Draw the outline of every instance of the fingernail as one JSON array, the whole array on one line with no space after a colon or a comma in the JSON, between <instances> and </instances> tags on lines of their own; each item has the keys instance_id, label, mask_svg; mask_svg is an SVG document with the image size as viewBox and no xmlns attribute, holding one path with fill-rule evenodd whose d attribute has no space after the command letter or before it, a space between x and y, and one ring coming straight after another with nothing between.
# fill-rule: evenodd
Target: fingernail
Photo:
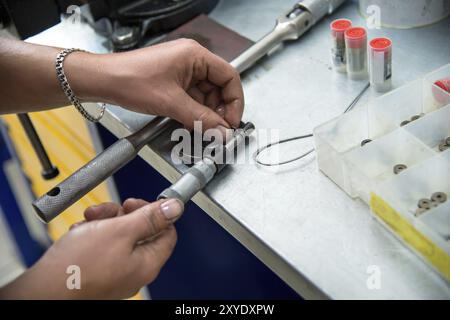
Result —
<instances>
[{"instance_id":1,"label":"fingernail","mask_svg":"<svg viewBox=\"0 0 450 320\"><path fill-rule=\"evenodd\" d=\"M76 228L85 223L85 221L80 221L82 222L78 222L73 224L69 227L69 230L72 230Z\"/></svg>"},{"instance_id":2,"label":"fingernail","mask_svg":"<svg viewBox=\"0 0 450 320\"><path fill-rule=\"evenodd\" d=\"M169 199L161 204L160 207L162 212L168 221L169 220L173 220L177 218L182 214L184 207L183 203L177 199Z\"/></svg>"},{"instance_id":3,"label":"fingernail","mask_svg":"<svg viewBox=\"0 0 450 320\"><path fill-rule=\"evenodd\" d=\"M216 109L216 113L217 113L222 117L226 116L225 115L225 108L222 106L221 106Z\"/></svg>"},{"instance_id":4,"label":"fingernail","mask_svg":"<svg viewBox=\"0 0 450 320\"><path fill-rule=\"evenodd\" d=\"M102 206L100 205L93 205L89 207L85 210L87 211L90 211L95 212Z\"/></svg>"}]
</instances>

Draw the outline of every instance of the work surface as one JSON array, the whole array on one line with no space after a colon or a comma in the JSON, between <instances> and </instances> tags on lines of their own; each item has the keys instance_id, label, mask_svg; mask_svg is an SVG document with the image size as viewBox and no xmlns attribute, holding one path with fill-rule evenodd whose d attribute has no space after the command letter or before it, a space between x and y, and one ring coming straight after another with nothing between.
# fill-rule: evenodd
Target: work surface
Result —
<instances>
[{"instance_id":1,"label":"work surface","mask_svg":"<svg viewBox=\"0 0 450 320\"><path fill-rule=\"evenodd\" d=\"M301 161L276 170L268 170L251 163L235 165L227 168L199 194L193 199L197 204L305 298L362 299L395 299L450 298L450 286L414 254L409 251L374 219L365 204L351 199L318 170L314 154ZM245 121L252 121L260 129L279 129L280 139L311 132L314 127L340 114L367 83L348 80L345 76L331 71L329 52L329 24L334 18L345 17L351 19L355 25L365 25L354 4L350 3L322 21L300 39L268 58L242 76L246 98ZM393 83L396 88L450 62L450 19L446 20L432 26L410 30L369 30L369 37L384 35L393 39ZM212 18L255 41L271 30L277 16L293 6L294 0L273 1L260 0L256 7L253 0L225 0L211 14ZM103 38L96 34L86 25L75 25L66 21L30 39L31 42L82 48L97 52L106 52ZM170 181L174 181L186 167L174 165L170 159L170 132L166 132L139 154ZM117 136L124 136L139 129L152 118L127 111L110 105L101 123ZM309 149L313 139L281 148L282 159L287 159ZM373 270L379 270L381 285L379 289L366 285ZM358 106L378 95L368 90ZM250 142L250 151L255 152L257 145L253 138Z\"/></svg>"}]
</instances>

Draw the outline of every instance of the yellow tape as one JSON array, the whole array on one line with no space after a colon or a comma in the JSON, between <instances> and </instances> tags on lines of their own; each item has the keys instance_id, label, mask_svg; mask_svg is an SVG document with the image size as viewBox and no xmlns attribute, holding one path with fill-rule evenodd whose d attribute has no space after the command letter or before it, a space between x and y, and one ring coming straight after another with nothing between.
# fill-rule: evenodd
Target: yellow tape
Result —
<instances>
[{"instance_id":1,"label":"yellow tape","mask_svg":"<svg viewBox=\"0 0 450 320\"><path fill-rule=\"evenodd\" d=\"M370 204L373 212L383 220L393 231L418 252L428 261L450 282L450 256L433 242L426 237L416 229L404 218L380 197L373 193L372 192Z\"/></svg>"}]
</instances>

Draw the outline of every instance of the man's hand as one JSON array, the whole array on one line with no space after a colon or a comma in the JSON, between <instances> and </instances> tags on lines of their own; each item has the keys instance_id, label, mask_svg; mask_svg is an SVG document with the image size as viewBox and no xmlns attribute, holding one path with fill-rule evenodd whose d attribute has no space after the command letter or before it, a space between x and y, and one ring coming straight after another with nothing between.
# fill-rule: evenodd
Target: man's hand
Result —
<instances>
[{"instance_id":1,"label":"man's hand","mask_svg":"<svg viewBox=\"0 0 450 320\"><path fill-rule=\"evenodd\" d=\"M112 103L138 112L171 117L191 129L195 120L202 121L204 130L220 126L229 127L238 127L242 116L244 105L244 96L239 74L230 64L213 54L193 40L181 39L125 53L103 54L96 54L81 52L75 52L68 55L64 62L64 69L70 85L77 97L83 101ZM56 76L55 59L61 48L35 45L14 40L0 38L0 110L0 114L37 111L54 107L67 106L69 103L61 88Z\"/></svg>"},{"instance_id":2,"label":"man's hand","mask_svg":"<svg viewBox=\"0 0 450 320\"><path fill-rule=\"evenodd\" d=\"M70 55L66 58L65 66L66 74L75 93L81 98L85 100L103 101L122 106L138 112L170 117L182 123L188 128L192 128L194 120L202 121L204 130L219 126L230 127L238 127L242 116L244 105L244 96L239 74L232 66L219 57L213 54L193 40L182 39L128 52L105 55L95 55L77 52ZM89 66L94 72L89 74L76 72L81 65Z\"/></svg>"},{"instance_id":3,"label":"man's hand","mask_svg":"<svg viewBox=\"0 0 450 320\"><path fill-rule=\"evenodd\" d=\"M181 214L183 210L183 204L174 199L149 203L142 200L130 199L121 206L112 203L108 203L89 208L85 212L85 222L78 224L52 246L36 264L15 281L0 291L0 297L5 298L18 299L121 299L131 297L141 288L155 279L161 268L170 256L175 246L177 237L175 229L172 224ZM69 276L66 272L67 268L72 265L79 266L81 273L81 289L67 289L66 282Z\"/></svg>"}]
</instances>

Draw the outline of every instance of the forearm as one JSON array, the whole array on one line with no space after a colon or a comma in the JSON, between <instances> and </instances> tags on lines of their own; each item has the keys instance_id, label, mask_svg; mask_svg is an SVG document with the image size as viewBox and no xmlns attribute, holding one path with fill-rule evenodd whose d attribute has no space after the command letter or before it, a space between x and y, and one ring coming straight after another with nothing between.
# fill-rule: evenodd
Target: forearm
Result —
<instances>
[{"instance_id":1,"label":"forearm","mask_svg":"<svg viewBox=\"0 0 450 320\"><path fill-rule=\"evenodd\" d=\"M195 121L202 121L204 131L210 128L238 126L241 118L244 106L244 95L239 75L235 69L224 60L216 56L194 41L183 39L123 53L105 54L94 54L82 52L74 52L65 57L64 64L64 71L73 92L83 102L101 102L119 105L132 111L169 117L182 123L188 128L192 128ZM56 75L55 60L61 49L30 44L0 38L0 114L43 110L54 107L66 106L70 104L63 93Z\"/></svg>"},{"instance_id":2,"label":"forearm","mask_svg":"<svg viewBox=\"0 0 450 320\"><path fill-rule=\"evenodd\" d=\"M0 300L23 300L46 299L72 299L76 298L77 290L73 291L67 289L65 279L60 275L67 276L63 271L58 276L54 274L53 277L46 272L39 271L36 265L26 271L16 279L2 288L0 288Z\"/></svg>"},{"instance_id":3,"label":"forearm","mask_svg":"<svg viewBox=\"0 0 450 320\"><path fill-rule=\"evenodd\" d=\"M64 94L56 77L55 58L61 49L52 47L36 45L14 40L0 38L0 113L14 113L45 110L51 108L65 106L70 104ZM64 64L65 72L71 86L77 96L84 100L88 100L96 98L91 92L96 89L91 87L103 80L98 64L100 58L93 54L78 52L68 55Z\"/></svg>"}]
</instances>

